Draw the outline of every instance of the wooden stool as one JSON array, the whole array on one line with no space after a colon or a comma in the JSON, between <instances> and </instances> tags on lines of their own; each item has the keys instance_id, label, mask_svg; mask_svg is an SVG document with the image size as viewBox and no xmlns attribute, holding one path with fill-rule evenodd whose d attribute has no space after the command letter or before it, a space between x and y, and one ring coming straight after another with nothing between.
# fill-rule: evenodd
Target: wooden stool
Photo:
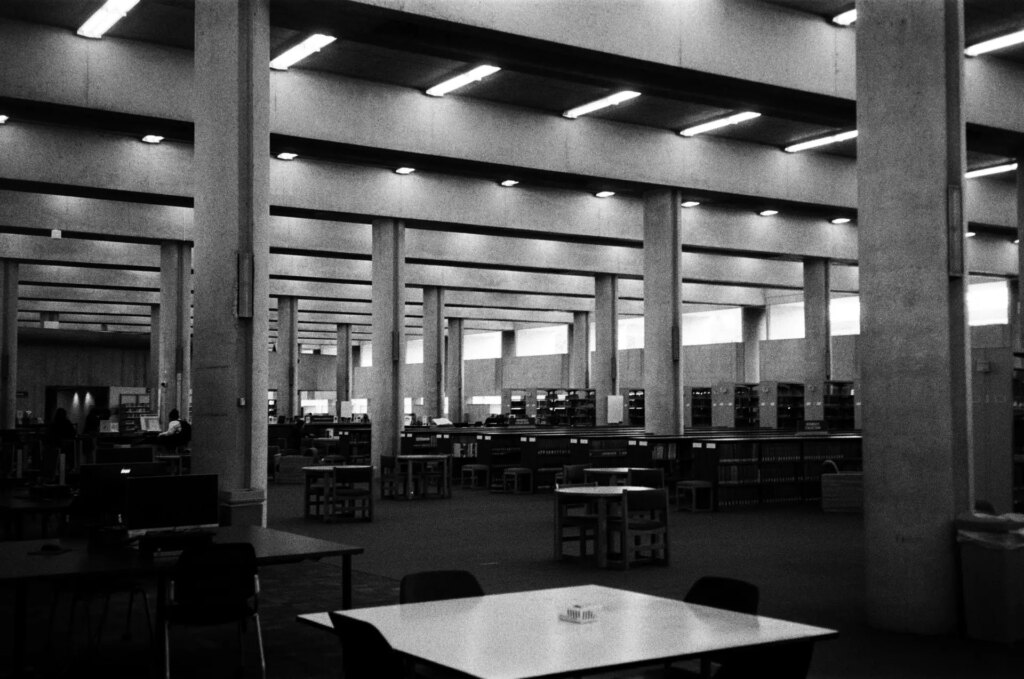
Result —
<instances>
[{"instance_id":1,"label":"wooden stool","mask_svg":"<svg viewBox=\"0 0 1024 679\"><path fill-rule=\"evenodd\" d=\"M511 467L504 470L503 475L503 489L505 492L524 493L532 492L532 470L524 467Z\"/></svg>"},{"instance_id":2,"label":"wooden stool","mask_svg":"<svg viewBox=\"0 0 1024 679\"><path fill-rule=\"evenodd\" d=\"M714 506L713 495L713 487L711 482L696 480L684 480L676 482L676 497L677 509L694 512L707 511L712 511ZM702 498L706 498L706 502L701 502Z\"/></svg>"},{"instance_id":3,"label":"wooden stool","mask_svg":"<svg viewBox=\"0 0 1024 679\"><path fill-rule=\"evenodd\" d=\"M488 465L482 464L464 464L461 469L460 486L467 488L487 488L489 485L489 469Z\"/></svg>"}]
</instances>

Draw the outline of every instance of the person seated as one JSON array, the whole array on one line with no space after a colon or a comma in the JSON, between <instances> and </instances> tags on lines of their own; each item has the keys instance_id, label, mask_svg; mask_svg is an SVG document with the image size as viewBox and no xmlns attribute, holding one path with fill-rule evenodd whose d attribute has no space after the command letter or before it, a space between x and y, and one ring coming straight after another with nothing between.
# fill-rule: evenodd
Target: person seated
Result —
<instances>
[{"instance_id":1,"label":"person seated","mask_svg":"<svg viewBox=\"0 0 1024 679\"><path fill-rule=\"evenodd\" d=\"M167 430L159 433L155 438L155 442L163 447L171 449L186 445L190 440L190 425L180 417L178 409L172 409L168 415L168 426Z\"/></svg>"}]
</instances>

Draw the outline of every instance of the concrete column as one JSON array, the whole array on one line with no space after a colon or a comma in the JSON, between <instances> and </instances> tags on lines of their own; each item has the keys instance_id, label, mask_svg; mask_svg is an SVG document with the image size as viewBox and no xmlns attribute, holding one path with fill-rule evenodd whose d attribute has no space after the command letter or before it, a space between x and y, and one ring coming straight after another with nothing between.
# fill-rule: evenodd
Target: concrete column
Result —
<instances>
[{"instance_id":1,"label":"concrete column","mask_svg":"<svg viewBox=\"0 0 1024 679\"><path fill-rule=\"evenodd\" d=\"M188 398L191 381L191 349L192 333L191 322L192 300L192 253L190 244L174 241L161 243L161 286L160 290L157 380L151 392L158 402L161 421L167 423L169 411L176 408L185 419L190 418Z\"/></svg>"},{"instance_id":2,"label":"concrete column","mask_svg":"<svg viewBox=\"0 0 1024 679\"><path fill-rule=\"evenodd\" d=\"M1017 192L1018 258L1018 275L1016 279L1016 284L1010 287L1011 313L1010 318L1013 325L1013 351L1018 352L1024 351L1024 311L1021 307L1024 296L1022 289L1024 278L1024 246L1020 242L1024 232L1024 169L1019 168L1016 174L1017 178L1016 184Z\"/></svg>"},{"instance_id":3,"label":"concrete column","mask_svg":"<svg viewBox=\"0 0 1024 679\"><path fill-rule=\"evenodd\" d=\"M683 369L681 307L681 237L680 228L681 192L673 189L656 189L644 193L644 344L643 382L646 404L645 431L654 434L675 435L683 433Z\"/></svg>"},{"instance_id":4,"label":"concrete column","mask_svg":"<svg viewBox=\"0 0 1024 679\"><path fill-rule=\"evenodd\" d=\"M966 315L962 185L965 166L964 123L961 115L963 60L963 0L861 0L857 5L856 47L858 155L857 164L859 253L862 328L860 338L866 545L866 612L870 625L900 632L950 634L956 630L958 587L953 518L972 504L970 345Z\"/></svg>"},{"instance_id":5,"label":"concrete column","mask_svg":"<svg viewBox=\"0 0 1024 679\"><path fill-rule=\"evenodd\" d=\"M742 339L743 355L742 374L738 376L737 382L752 383L760 382L760 341L766 337L766 306L743 307L741 311L742 317Z\"/></svg>"},{"instance_id":6,"label":"concrete column","mask_svg":"<svg viewBox=\"0 0 1024 679\"><path fill-rule=\"evenodd\" d=\"M823 394L824 382L831 379L831 331L829 307L830 303L830 265L827 259L820 258L806 258L803 263L805 339L804 344L804 361L806 368L805 399L805 420L824 420Z\"/></svg>"},{"instance_id":7,"label":"concrete column","mask_svg":"<svg viewBox=\"0 0 1024 679\"><path fill-rule=\"evenodd\" d=\"M514 330L506 330L501 332L501 359L498 363L496 369L496 383L499 393L503 393L502 390L509 386L511 381L507 376L511 368L512 361L516 355L516 339Z\"/></svg>"},{"instance_id":8,"label":"concrete column","mask_svg":"<svg viewBox=\"0 0 1024 679\"><path fill-rule=\"evenodd\" d=\"M147 380L146 384L153 394L157 394L159 389L160 375L160 363L159 359L160 345L160 304L152 304L150 307L150 350L147 368Z\"/></svg>"},{"instance_id":9,"label":"concrete column","mask_svg":"<svg viewBox=\"0 0 1024 679\"><path fill-rule=\"evenodd\" d=\"M217 0L198 0L195 10L194 96L195 130L194 161L195 285L193 379L193 471L218 474L225 506L230 507L232 523L265 522L267 428L267 340L269 332L269 150L269 0L240 0L228 4Z\"/></svg>"},{"instance_id":10,"label":"concrete column","mask_svg":"<svg viewBox=\"0 0 1024 679\"><path fill-rule=\"evenodd\" d=\"M618 288L616 276L602 274L595 277L595 331L596 339L593 370L593 383L596 401L595 414L595 423L600 426L608 424L607 396L618 394Z\"/></svg>"},{"instance_id":11,"label":"concrete column","mask_svg":"<svg viewBox=\"0 0 1024 679\"><path fill-rule=\"evenodd\" d=\"M298 335L298 297L278 297L277 311L278 315L278 328L277 351L273 358L283 364L284 383L277 385L278 393L278 412L287 416L300 415L301 410L298 392L297 375L300 349Z\"/></svg>"},{"instance_id":12,"label":"concrete column","mask_svg":"<svg viewBox=\"0 0 1024 679\"><path fill-rule=\"evenodd\" d=\"M448 400L448 418L453 422L462 422L464 418L463 407L464 403L463 350L463 331L464 321L460 318L449 317L446 353L446 369L445 373L446 393Z\"/></svg>"},{"instance_id":13,"label":"concrete column","mask_svg":"<svg viewBox=\"0 0 1024 679\"><path fill-rule=\"evenodd\" d=\"M590 362L590 313L585 311L574 312L573 324L570 328L569 365L569 377L568 386L580 388L590 388L590 372L589 368Z\"/></svg>"},{"instance_id":14,"label":"concrete column","mask_svg":"<svg viewBox=\"0 0 1024 679\"><path fill-rule=\"evenodd\" d=\"M392 219L375 219L372 224L372 366L373 381L368 410L373 429L371 449L372 464L379 467L381 455L395 455L400 451L399 440L403 419L402 371L405 361L404 307L405 301L405 227L401 221Z\"/></svg>"},{"instance_id":15,"label":"concrete column","mask_svg":"<svg viewBox=\"0 0 1024 679\"><path fill-rule=\"evenodd\" d=\"M424 413L427 418L440 417L443 411L444 377L444 290L431 285L423 288L423 383Z\"/></svg>"},{"instance_id":16,"label":"concrete column","mask_svg":"<svg viewBox=\"0 0 1024 679\"><path fill-rule=\"evenodd\" d=\"M343 401L350 401L352 397L352 376L353 356L351 335L352 329L350 324L342 323L337 325L337 352L336 375L336 415L340 420L341 414L340 408Z\"/></svg>"},{"instance_id":17,"label":"concrete column","mask_svg":"<svg viewBox=\"0 0 1024 679\"><path fill-rule=\"evenodd\" d=\"M16 425L16 410L18 334L17 311L19 275L19 262L0 258L0 398L2 402L0 409L0 428L13 429Z\"/></svg>"}]
</instances>

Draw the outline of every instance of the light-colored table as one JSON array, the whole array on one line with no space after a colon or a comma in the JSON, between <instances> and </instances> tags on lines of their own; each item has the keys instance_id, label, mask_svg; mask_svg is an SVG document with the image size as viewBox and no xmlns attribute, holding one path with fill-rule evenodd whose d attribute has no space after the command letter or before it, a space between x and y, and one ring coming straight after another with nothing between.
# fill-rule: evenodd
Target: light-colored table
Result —
<instances>
[{"instance_id":1,"label":"light-colored table","mask_svg":"<svg viewBox=\"0 0 1024 679\"><path fill-rule=\"evenodd\" d=\"M556 559L561 559L562 555L561 532L562 532L560 503L565 502L578 503L582 501L593 501L597 510L597 523L595 553L597 565L603 568L607 566L607 543L608 507L610 503L621 501L622 493L627 490L650 490L650 488L643 486L609 485L605 486L586 486L555 489L555 516L554 553Z\"/></svg>"},{"instance_id":2,"label":"light-colored table","mask_svg":"<svg viewBox=\"0 0 1024 679\"><path fill-rule=\"evenodd\" d=\"M837 637L835 630L760 616L749 615L597 585L579 586L429 602L345 610L339 613L374 625L397 652L405 656L482 679L519 679L580 674L669 662L720 651L791 641L815 641ZM573 603L596 606L596 622L583 624L561 621L558 615ZM298 621L333 631L326 612L300 615Z\"/></svg>"},{"instance_id":3,"label":"light-colored table","mask_svg":"<svg viewBox=\"0 0 1024 679\"><path fill-rule=\"evenodd\" d=\"M451 498L451 455L433 454L400 454L396 458L400 473L404 472L406 476L405 495L407 499L412 499L413 492L414 467L416 463L426 464L432 462L442 462L443 474L441 497ZM426 497L425 490L421 495Z\"/></svg>"}]
</instances>

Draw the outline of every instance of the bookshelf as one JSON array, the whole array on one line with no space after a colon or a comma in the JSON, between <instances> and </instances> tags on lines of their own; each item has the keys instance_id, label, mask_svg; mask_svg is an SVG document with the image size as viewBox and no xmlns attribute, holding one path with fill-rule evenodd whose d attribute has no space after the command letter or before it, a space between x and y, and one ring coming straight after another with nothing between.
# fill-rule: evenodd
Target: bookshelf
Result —
<instances>
[{"instance_id":1,"label":"bookshelf","mask_svg":"<svg viewBox=\"0 0 1024 679\"><path fill-rule=\"evenodd\" d=\"M758 387L759 426L763 428L776 429L802 429L804 421L804 385L799 383L779 382L761 382Z\"/></svg>"},{"instance_id":2,"label":"bookshelf","mask_svg":"<svg viewBox=\"0 0 1024 679\"><path fill-rule=\"evenodd\" d=\"M688 386L684 388L684 427L712 427L712 387Z\"/></svg>"},{"instance_id":3,"label":"bookshelf","mask_svg":"<svg viewBox=\"0 0 1024 679\"><path fill-rule=\"evenodd\" d=\"M567 389L566 394L566 414L568 426L594 427L596 420L596 389Z\"/></svg>"},{"instance_id":4,"label":"bookshelf","mask_svg":"<svg viewBox=\"0 0 1024 679\"><path fill-rule=\"evenodd\" d=\"M119 433L132 433L140 431L140 416L151 414L151 402L149 393L131 393L119 395Z\"/></svg>"},{"instance_id":5,"label":"bookshelf","mask_svg":"<svg viewBox=\"0 0 1024 679\"><path fill-rule=\"evenodd\" d=\"M759 428L760 424L760 416L759 393L757 384L734 383L720 383L713 388L711 408L712 426L738 429Z\"/></svg>"},{"instance_id":6,"label":"bookshelf","mask_svg":"<svg viewBox=\"0 0 1024 679\"><path fill-rule=\"evenodd\" d=\"M627 408L628 424L632 426L639 426L645 424L645 393L644 389L629 389L627 392Z\"/></svg>"},{"instance_id":7,"label":"bookshelf","mask_svg":"<svg viewBox=\"0 0 1024 679\"><path fill-rule=\"evenodd\" d=\"M853 430L857 428L857 419L855 415L855 390L853 382L843 381L829 381L824 384L823 395L824 421L826 428L830 430Z\"/></svg>"},{"instance_id":8,"label":"bookshelf","mask_svg":"<svg viewBox=\"0 0 1024 679\"><path fill-rule=\"evenodd\" d=\"M527 422L536 415L536 404L534 398L534 391L525 389L508 388L503 390L502 399L502 412L507 414L514 419L516 424L523 424Z\"/></svg>"}]
</instances>

